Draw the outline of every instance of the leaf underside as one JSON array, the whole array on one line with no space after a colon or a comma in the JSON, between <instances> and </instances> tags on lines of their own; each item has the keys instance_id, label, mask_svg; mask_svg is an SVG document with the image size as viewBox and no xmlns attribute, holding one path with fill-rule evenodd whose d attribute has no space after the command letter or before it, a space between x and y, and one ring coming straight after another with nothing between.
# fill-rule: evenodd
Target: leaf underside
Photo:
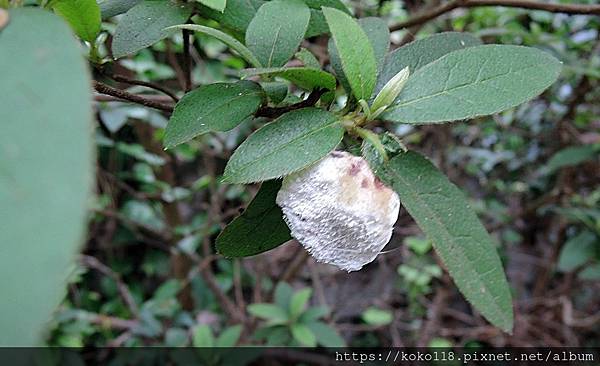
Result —
<instances>
[{"instance_id":1,"label":"leaf underside","mask_svg":"<svg viewBox=\"0 0 600 366\"><path fill-rule=\"evenodd\" d=\"M102 19L107 19L112 17L126 12L134 6L143 0L98 0L97 2L101 12Z\"/></svg>"},{"instance_id":2,"label":"leaf underside","mask_svg":"<svg viewBox=\"0 0 600 366\"><path fill-rule=\"evenodd\" d=\"M328 26L322 11L323 6L337 9L342 11L348 14L351 14L347 7L346 7L342 1L338 0L303 0L309 6L311 14L310 21L306 32L305 37L308 38L330 32Z\"/></svg>"},{"instance_id":3,"label":"leaf underside","mask_svg":"<svg viewBox=\"0 0 600 366\"><path fill-rule=\"evenodd\" d=\"M67 278L72 269L74 255L84 237L86 210L93 172L92 117L90 78L79 44L66 24L57 16L45 10L27 7L9 11L10 21L0 32L0 68L2 72L0 107L2 114L2 133L0 137L0 233L2 245L0 260L0 275L3 279L0 306L0 322L3 330L0 334L0 346L36 346L40 335L52 312L64 298Z\"/></svg>"},{"instance_id":4,"label":"leaf underside","mask_svg":"<svg viewBox=\"0 0 600 366\"><path fill-rule=\"evenodd\" d=\"M113 57L118 58L132 54L153 44L169 36L175 30L165 30L165 28L186 22L192 11L192 7L182 4L176 3L169 1L142 1L127 11L118 24L115 33L112 45Z\"/></svg>"}]
</instances>

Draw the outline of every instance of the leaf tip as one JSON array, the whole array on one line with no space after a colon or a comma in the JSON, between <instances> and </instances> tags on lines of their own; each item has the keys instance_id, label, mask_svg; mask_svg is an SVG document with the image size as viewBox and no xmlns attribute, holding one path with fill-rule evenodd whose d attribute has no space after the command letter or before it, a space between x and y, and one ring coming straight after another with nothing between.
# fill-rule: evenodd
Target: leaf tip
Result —
<instances>
[{"instance_id":1,"label":"leaf tip","mask_svg":"<svg viewBox=\"0 0 600 366\"><path fill-rule=\"evenodd\" d=\"M173 148L182 143L184 141L178 141L175 139L171 138L169 134L167 132L163 141L163 150L165 151Z\"/></svg>"}]
</instances>

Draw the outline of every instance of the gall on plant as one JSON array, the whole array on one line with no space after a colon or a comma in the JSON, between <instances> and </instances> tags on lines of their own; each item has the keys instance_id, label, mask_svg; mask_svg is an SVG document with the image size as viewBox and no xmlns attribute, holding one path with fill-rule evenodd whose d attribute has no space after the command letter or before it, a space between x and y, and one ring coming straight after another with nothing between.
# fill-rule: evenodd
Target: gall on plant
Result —
<instances>
[{"instance_id":1,"label":"gall on plant","mask_svg":"<svg viewBox=\"0 0 600 366\"><path fill-rule=\"evenodd\" d=\"M398 195L379 180L373 173L364 158L351 155L349 152L334 151L322 160L306 169L285 177L276 201L281 208L292 235L302 244L317 261L331 264L348 271L356 271L374 260L391 238L394 224L398 218L400 203Z\"/></svg>"}]
</instances>

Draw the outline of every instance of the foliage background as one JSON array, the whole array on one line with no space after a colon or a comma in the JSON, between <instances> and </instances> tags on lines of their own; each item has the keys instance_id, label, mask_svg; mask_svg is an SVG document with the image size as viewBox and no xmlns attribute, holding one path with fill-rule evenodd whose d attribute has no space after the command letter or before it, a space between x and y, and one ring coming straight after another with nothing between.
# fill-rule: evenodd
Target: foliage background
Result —
<instances>
[{"instance_id":1,"label":"foliage background","mask_svg":"<svg viewBox=\"0 0 600 366\"><path fill-rule=\"evenodd\" d=\"M547 50L566 64L560 80L538 98L508 112L463 123L420 127L400 126L395 130L411 148L423 152L471 197L480 217L497 241L515 299L515 333L507 335L484 321L462 298L412 219L402 210L387 252L363 270L349 274L313 261L299 244L293 241L261 256L232 261L213 254L214 237L254 197L256 186L222 185L218 181L228 157L256 126L249 122L227 133L210 134L166 152L160 142L168 117L163 111L117 101L106 95L96 94L97 183L85 249L70 280L68 295L53 318L46 340L49 345L74 346L193 345L306 344L373 346L489 345L498 346L600 346L600 165L597 154L590 157L588 145L600 143L600 71L599 17L585 15L569 15L500 7L458 9L437 19L392 33L392 47L445 30L473 32L487 43L527 45ZM140 85L131 85L131 79L143 80L177 92L188 89L182 34L177 34L129 57L94 69L95 79L163 103L170 98ZM216 39L195 34L190 55L191 85L231 80L244 63ZM368 1L346 1L357 17L381 16L392 26L431 5L418 1ZM104 22L98 56L107 56L116 18ZM304 44L324 63L328 62L325 38L314 38ZM292 297L297 313L283 315L272 307L251 304L270 303L288 308ZM286 326L269 326L265 319L281 315ZM317 329L302 329L308 318L319 319Z\"/></svg>"}]
</instances>

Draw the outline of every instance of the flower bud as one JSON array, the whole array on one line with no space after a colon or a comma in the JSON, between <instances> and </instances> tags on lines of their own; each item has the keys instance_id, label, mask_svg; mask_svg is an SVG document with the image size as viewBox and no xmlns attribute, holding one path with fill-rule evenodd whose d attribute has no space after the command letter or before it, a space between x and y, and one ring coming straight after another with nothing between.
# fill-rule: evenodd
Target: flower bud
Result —
<instances>
[{"instance_id":1,"label":"flower bud","mask_svg":"<svg viewBox=\"0 0 600 366\"><path fill-rule=\"evenodd\" d=\"M393 78L389 80L376 97L371 106L371 111L376 111L384 107L386 108L393 103L398 96L402 90L410 74L408 65L396 74Z\"/></svg>"},{"instance_id":2,"label":"flower bud","mask_svg":"<svg viewBox=\"0 0 600 366\"><path fill-rule=\"evenodd\" d=\"M301 171L285 177L276 200L282 210L293 237L301 243L317 261L335 265L348 271L355 271L374 260L391 238L393 227L398 217L400 204L398 196L394 191L384 185L373 173L364 159L345 152L334 151L319 162Z\"/></svg>"}]
</instances>

